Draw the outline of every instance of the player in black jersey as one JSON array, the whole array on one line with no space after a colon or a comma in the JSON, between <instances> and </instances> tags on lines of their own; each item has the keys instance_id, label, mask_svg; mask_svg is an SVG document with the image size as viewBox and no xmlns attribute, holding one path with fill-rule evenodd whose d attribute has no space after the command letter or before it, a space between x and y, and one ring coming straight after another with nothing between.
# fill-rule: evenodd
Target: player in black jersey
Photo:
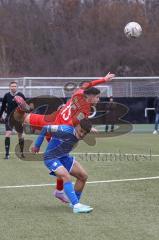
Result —
<instances>
[{"instance_id":1,"label":"player in black jersey","mask_svg":"<svg viewBox=\"0 0 159 240\"><path fill-rule=\"evenodd\" d=\"M17 95L22 97L25 101L26 100L24 95L20 92L18 92L18 87L17 82L13 81L9 83L9 89L10 91L4 95L0 112L0 120L3 121L3 117L2 116L4 112L6 113L5 122L5 126L6 130L5 135L5 159L9 159L10 140L13 128L14 127L18 134L19 144L20 148L21 156L24 157L23 151L24 147L23 128L23 127L20 123L16 122L12 116L13 116L14 111L17 107L17 105L15 101L14 102L14 97Z\"/></svg>"}]
</instances>

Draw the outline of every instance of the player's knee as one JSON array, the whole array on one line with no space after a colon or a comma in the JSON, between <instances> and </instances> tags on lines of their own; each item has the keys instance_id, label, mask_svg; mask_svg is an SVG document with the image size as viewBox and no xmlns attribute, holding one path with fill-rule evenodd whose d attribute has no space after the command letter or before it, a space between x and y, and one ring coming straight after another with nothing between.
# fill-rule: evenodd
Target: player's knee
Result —
<instances>
[{"instance_id":1,"label":"player's knee","mask_svg":"<svg viewBox=\"0 0 159 240\"><path fill-rule=\"evenodd\" d=\"M88 176L87 172L82 172L81 179L83 182L86 182L88 178Z\"/></svg>"},{"instance_id":2,"label":"player's knee","mask_svg":"<svg viewBox=\"0 0 159 240\"><path fill-rule=\"evenodd\" d=\"M61 176L63 181L66 182L70 182L71 180L71 176L68 174L63 174L65 175Z\"/></svg>"}]
</instances>

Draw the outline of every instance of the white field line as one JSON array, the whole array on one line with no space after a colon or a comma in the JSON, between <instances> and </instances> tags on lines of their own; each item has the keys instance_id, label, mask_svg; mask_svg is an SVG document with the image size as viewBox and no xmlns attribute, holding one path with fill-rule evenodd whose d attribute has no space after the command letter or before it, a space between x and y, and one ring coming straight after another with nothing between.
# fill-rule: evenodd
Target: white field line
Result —
<instances>
[{"instance_id":1,"label":"white field line","mask_svg":"<svg viewBox=\"0 0 159 240\"><path fill-rule=\"evenodd\" d=\"M159 157L159 154L153 154L152 155L151 150L149 154L139 153L132 153L116 152L111 152L113 153L109 152L85 152L87 153L81 152L73 152L70 154L75 155L99 155L97 156L104 155L109 155L124 156L141 156L150 157L148 156L155 157ZM0 152L0 156L2 153L2 155L6 154L4 152ZM10 152L10 154L15 154L15 152ZM45 152L39 152L39 154L43 154ZM24 152L24 154L27 153L29 152Z\"/></svg>"},{"instance_id":2,"label":"white field line","mask_svg":"<svg viewBox=\"0 0 159 240\"><path fill-rule=\"evenodd\" d=\"M159 176L153 176L155 177L150 177L136 178L120 179L105 180L99 181L93 181L87 182L87 184L91 184L106 183L110 183L125 182L138 181L151 180L155 180L159 179ZM54 183L52 184L37 184L25 185L21 185L5 186L0 186L0 189L5 189L20 188L25 188L40 187L51 186L55 186L56 184Z\"/></svg>"},{"instance_id":3,"label":"white field line","mask_svg":"<svg viewBox=\"0 0 159 240\"><path fill-rule=\"evenodd\" d=\"M90 152L86 153L74 152L71 154L76 155L100 155L98 156L103 155L110 155L125 156L141 156L150 157L148 156L155 157L159 157L159 154L151 154L151 151L149 154L139 153L132 153L116 152L112 152L114 153L108 152L103 153L105 152Z\"/></svg>"}]
</instances>

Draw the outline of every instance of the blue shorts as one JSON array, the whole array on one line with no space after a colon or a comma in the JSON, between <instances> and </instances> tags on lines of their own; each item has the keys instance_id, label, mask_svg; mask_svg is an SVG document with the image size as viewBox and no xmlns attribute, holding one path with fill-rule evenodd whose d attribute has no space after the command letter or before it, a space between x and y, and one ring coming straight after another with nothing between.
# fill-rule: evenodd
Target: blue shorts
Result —
<instances>
[{"instance_id":1,"label":"blue shorts","mask_svg":"<svg viewBox=\"0 0 159 240\"><path fill-rule=\"evenodd\" d=\"M56 172L58 168L62 166L66 168L68 172L70 172L73 166L75 160L74 157L70 156L67 156L63 157L50 160L45 160L44 163L46 167L50 170L50 174L56 176L55 172Z\"/></svg>"}]
</instances>

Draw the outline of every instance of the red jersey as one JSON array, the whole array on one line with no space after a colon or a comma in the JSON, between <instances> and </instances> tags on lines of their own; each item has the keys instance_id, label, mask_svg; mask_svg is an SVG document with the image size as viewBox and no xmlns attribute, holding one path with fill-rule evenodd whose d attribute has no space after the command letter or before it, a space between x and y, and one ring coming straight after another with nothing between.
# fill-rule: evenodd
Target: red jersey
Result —
<instances>
[{"instance_id":1,"label":"red jersey","mask_svg":"<svg viewBox=\"0 0 159 240\"><path fill-rule=\"evenodd\" d=\"M82 88L76 91L71 98L60 110L58 110L52 114L48 115L41 115L33 113L30 114L30 125L36 129L40 129L44 126L49 125L58 125L63 124L76 126L82 118L87 118L90 114L92 104L87 102L86 98L84 94L84 90L101 83L106 82L105 78L101 78L101 79L96 80L86 83L83 84Z\"/></svg>"},{"instance_id":2,"label":"red jersey","mask_svg":"<svg viewBox=\"0 0 159 240\"><path fill-rule=\"evenodd\" d=\"M63 124L76 126L79 122L81 119L88 118L89 114L90 115L92 103L87 102L86 98L84 94L84 90L99 84L105 82L105 78L100 78L102 79L95 80L91 82L85 83L83 85L80 89L75 92L71 98L59 111L56 116L55 123L56 124Z\"/></svg>"}]
</instances>

